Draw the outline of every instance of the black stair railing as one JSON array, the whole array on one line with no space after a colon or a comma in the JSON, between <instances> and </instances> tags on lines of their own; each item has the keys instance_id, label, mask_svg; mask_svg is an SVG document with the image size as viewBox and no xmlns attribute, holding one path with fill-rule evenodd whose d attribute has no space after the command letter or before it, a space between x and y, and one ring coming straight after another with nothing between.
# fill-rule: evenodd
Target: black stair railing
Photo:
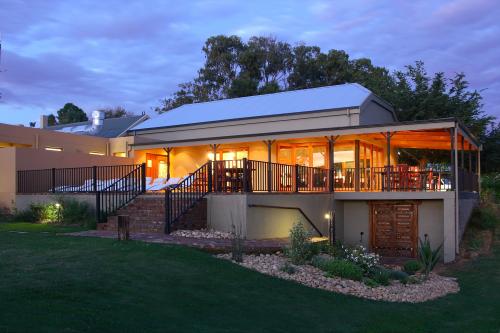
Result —
<instances>
[{"instance_id":1,"label":"black stair railing","mask_svg":"<svg viewBox=\"0 0 500 333\"><path fill-rule=\"evenodd\" d=\"M100 190L96 191L96 218L98 223L106 222L107 218L111 215L134 199L136 197L146 191L146 173L145 164L138 165L124 176L112 182L107 186Z\"/></svg>"},{"instance_id":2,"label":"black stair railing","mask_svg":"<svg viewBox=\"0 0 500 333\"><path fill-rule=\"evenodd\" d=\"M168 188L165 191L165 233L169 234L172 226L188 211L206 196L212 190L213 176L212 170L213 166L213 162L207 162L191 174L184 179L174 187Z\"/></svg>"}]
</instances>

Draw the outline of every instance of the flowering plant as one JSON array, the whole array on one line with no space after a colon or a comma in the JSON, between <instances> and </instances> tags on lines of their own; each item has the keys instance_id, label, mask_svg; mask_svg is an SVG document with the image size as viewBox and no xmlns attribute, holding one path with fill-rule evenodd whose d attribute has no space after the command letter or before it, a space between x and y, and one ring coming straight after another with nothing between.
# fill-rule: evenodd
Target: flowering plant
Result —
<instances>
[{"instance_id":1,"label":"flowering plant","mask_svg":"<svg viewBox=\"0 0 500 333\"><path fill-rule=\"evenodd\" d=\"M345 260L352 262L360 267L366 272L379 264L380 258L378 254L368 252L366 248L361 245L350 247L346 247L342 246L341 250L342 256Z\"/></svg>"}]
</instances>

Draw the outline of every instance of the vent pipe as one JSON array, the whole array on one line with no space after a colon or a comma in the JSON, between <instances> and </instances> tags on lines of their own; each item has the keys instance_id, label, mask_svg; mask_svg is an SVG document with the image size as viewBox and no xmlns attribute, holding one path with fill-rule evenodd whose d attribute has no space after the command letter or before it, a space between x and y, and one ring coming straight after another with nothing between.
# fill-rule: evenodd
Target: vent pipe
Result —
<instances>
[{"instance_id":1,"label":"vent pipe","mask_svg":"<svg viewBox=\"0 0 500 333\"><path fill-rule=\"evenodd\" d=\"M92 129L93 131L97 131L99 128L103 126L103 124L105 116L104 111L101 111L97 110L92 112Z\"/></svg>"}]
</instances>

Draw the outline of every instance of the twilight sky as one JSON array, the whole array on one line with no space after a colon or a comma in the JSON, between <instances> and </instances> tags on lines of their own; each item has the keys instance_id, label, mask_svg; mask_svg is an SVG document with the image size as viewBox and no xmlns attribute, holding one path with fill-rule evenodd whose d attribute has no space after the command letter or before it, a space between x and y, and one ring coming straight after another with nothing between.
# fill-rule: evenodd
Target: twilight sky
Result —
<instances>
[{"instance_id":1,"label":"twilight sky","mask_svg":"<svg viewBox=\"0 0 500 333\"><path fill-rule=\"evenodd\" d=\"M463 70L474 89L483 90L485 111L500 118L500 7L497 0L468 0L446 1L429 0L411 1L400 0L278 1L273 0L233 1L196 0L190 1L126 1L0 0L0 30L2 42L2 57L0 67L0 122L16 124L39 120L40 113L55 113L65 102L72 102L81 107L88 113L97 108L120 105L133 112L151 112L151 108L159 104L158 100L175 92L177 84L192 79L204 60L200 49L207 37L219 34L237 34L246 40L253 35L271 35L294 44L298 42L319 46L325 51L333 48L346 50L352 58L369 57L377 64L396 70L417 60L423 60L430 72L443 71L449 75Z\"/></svg>"}]
</instances>

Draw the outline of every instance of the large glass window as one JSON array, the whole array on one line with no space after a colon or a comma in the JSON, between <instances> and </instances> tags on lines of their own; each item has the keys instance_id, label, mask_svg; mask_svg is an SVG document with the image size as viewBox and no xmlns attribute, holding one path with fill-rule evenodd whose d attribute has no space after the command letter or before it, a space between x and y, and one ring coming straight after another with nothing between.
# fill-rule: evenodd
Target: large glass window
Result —
<instances>
[{"instance_id":1,"label":"large glass window","mask_svg":"<svg viewBox=\"0 0 500 333\"><path fill-rule=\"evenodd\" d=\"M217 151L217 160L240 160L244 158L248 158L249 152L248 148L227 148ZM208 155L209 159L212 160L214 159L213 152L209 152Z\"/></svg>"}]
</instances>

